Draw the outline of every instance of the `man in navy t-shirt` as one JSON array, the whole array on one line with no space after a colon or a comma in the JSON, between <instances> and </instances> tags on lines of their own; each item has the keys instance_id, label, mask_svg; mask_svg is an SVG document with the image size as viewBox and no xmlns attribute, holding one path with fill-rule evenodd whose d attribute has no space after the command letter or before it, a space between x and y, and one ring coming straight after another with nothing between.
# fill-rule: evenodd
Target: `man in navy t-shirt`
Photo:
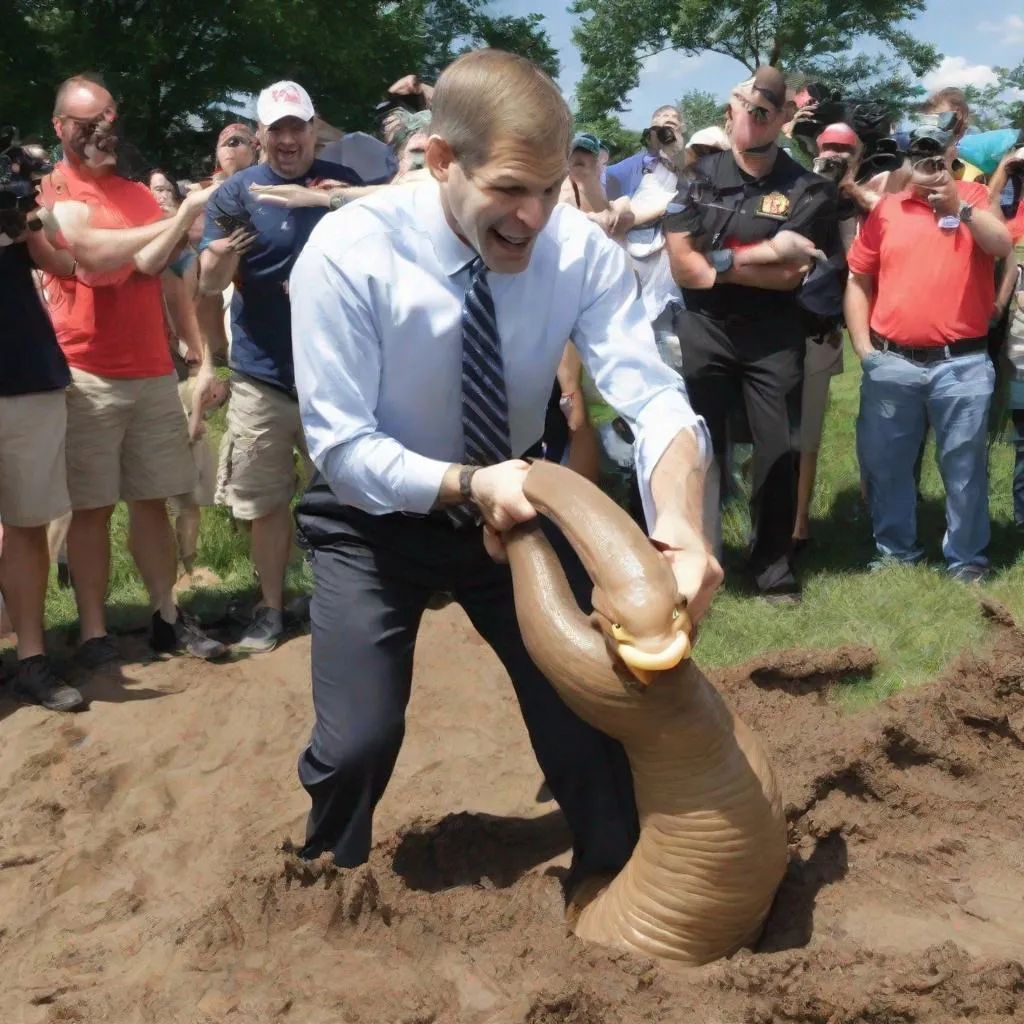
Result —
<instances>
[{"instance_id":1,"label":"man in navy t-shirt","mask_svg":"<svg viewBox=\"0 0 1024 1024\"><path fill-rule=\"evenodd\" d=\"M222 446L217 500L230 507L235 518L251 523L251 553L262 591L261 601L238 646L252 652L271 650L281 638L284 581L293 533L289 504L296 488L295 449L308 462L295 393L287 280L294 263L315 225L331 209L338 208L348 196L342 186L360 186L360 178L349 168L315 159L314 107L306 91L294 82L282 81L262 90L257 103L260 140L268 161L236 173L221 186L208 203L200 261L200 288L206 294L219 294L233 281L231 365L232 377L227 430ZM194 391L199 402L213 372L208 354Z\"/></svg>"}]
</instances>

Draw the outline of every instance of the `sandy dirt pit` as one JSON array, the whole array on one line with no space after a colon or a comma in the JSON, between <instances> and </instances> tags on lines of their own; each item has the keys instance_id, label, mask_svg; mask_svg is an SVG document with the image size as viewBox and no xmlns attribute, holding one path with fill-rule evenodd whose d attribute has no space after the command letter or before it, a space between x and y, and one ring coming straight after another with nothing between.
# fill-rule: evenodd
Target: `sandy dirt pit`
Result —
<instances>
[{"instance_id":1,"label":"sandy dirt pit","mask_svg":"<svg viewBox=\"0 0 1024 1024\"><path fill-rule=\"evenodd\" d=\"M586 946L565 933L560 878L568 861L566 829L552 805L535 802L540 779L506 676L457 608L429 614L419 644L408 734L394 781L381 806L371 864L350 872L301 863L287 850L301 838L306 805L294 768L310 724L307 637L262 658L213 667L182 660L130 665L84 685L92 707L72 717L0 702L0 1023L75 1022L133 1024L586 1024L1003 1020L1024 1015L1024 635L996 615L989 650L964 654L943 679L856 715L841 715L825 696L836 679L871 663L871 651L787 652L719 673L714 679L739 713L766 740L785 790L793 860L758 949L706 967L688 970ZM142 654L135 639L124 640L126 653Z\"/></svg>"}]
</instances>

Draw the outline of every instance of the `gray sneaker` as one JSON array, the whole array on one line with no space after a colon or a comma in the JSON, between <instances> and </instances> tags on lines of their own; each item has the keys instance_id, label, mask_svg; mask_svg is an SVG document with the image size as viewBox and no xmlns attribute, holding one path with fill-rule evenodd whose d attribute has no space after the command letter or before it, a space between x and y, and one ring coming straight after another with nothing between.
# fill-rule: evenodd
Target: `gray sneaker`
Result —
<instances>
[{"instance_id":1,"label":"gray sneaker","mask_svg":"<svg viewBox=\"0 0 1024 1024\"><path fill-rule=\"evenodd\" d=\"M265 653L273 650L281 640L284 632L282 611L260 606L255 609L252 619L241 637L234 646L239 650L254 653Z\"/></svg>"},{"instance_id":2,"label":"gray sneaker","mask_svg":"<svg viewBox=\"0 0 1024 1024\"><path fill-rule=\"evenodd\" d=\"M83 695L76 689L66 684L57 676L44 655L39 655L20 660L13 684L13 693L20 700L26 703L37 704L49 710L58 711L70 711L81 707L85 702Z\"/></svg>"}]
</instances>

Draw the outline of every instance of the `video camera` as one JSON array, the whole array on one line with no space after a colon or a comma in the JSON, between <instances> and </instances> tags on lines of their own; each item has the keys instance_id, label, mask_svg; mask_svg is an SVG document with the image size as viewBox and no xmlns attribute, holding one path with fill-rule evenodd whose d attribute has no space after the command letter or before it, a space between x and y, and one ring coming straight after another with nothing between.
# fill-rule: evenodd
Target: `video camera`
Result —
<instances>
[{"instance_id":1,"label":"video camera","mask_svg":"<svg viewBox=\"0 0 1024 1024\"><path fill-rule=\"evenodd\" d=\"M17 128L4 126L0 131L0 244L9 244L28 230L39 231L43 226L37 218L29 219L29 215L38 207L36 196L36 181L53 170L53 165L41 147L27 146L20 142Z\"/></svg>"}]
</instances>

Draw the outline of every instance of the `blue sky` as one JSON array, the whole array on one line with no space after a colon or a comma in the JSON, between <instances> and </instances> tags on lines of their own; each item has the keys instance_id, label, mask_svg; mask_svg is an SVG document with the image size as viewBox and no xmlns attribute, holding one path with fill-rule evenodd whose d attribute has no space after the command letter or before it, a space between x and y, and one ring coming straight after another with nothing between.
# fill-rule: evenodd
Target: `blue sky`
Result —
<instances>
[{"instance_id":1,"label":"blue sky","mask_svg":"<svg viewBox=\"0 0 1024 1024\"><path fill-rule=\"evenodd\" d=\"M1021 9L1016 1L974 0L969 4L947 0L931 0L925 12L908 26L917 38L933 43L944 56L941 66L923 80L928 89L945 86L986 85L994 82L992 66L1015 66L1024 56L1024 16L1006 12ZM724 97L732 85L744 76L744 68L730 58L708 53L689 58L676 53L663 53L647 60L638 87L628 98L631 109L621 116L626 126L639 130L646 126L649 115L659 105L676 100L683 93L696 87ZM567 0L494 0L490 8L494 13L509 14L542 13L553 44L558 48L563 68L559 83L569 97L583 70L571 38L574 16L566 12Z\"/></svg>"}]
</instances>

